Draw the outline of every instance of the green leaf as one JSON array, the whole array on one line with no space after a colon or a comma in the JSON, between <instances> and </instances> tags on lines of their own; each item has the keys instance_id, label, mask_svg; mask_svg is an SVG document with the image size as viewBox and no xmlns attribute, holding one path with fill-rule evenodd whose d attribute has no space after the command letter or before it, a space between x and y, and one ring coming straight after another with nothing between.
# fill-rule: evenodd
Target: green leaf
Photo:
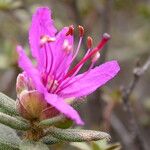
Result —
<instances>
[{"instance_id":1,"label":"green leaf","mask_svg":"<svg viewBox=\"0 0 150 150\"><path fill-rule=\"evenodd\" d=\"M30 125L24 121L18 118L13 117L8 115L1 112L0 113L0 123L1 123L15 129L22 130L26 130L30 129Z\"/></svg>"},{"instance_id":2,"label":"green leaf","mask_svg":"<svg viewBox=\"0 0 150 150\"><path fill-rule=\"evenodd\" d=\"M25 141L21 143L20 146L20 150L49 150L49 148L44 144L40 142L35 142Z\"/></svg>"},{"instance_id":3,"label":"green leaf","mask_svg":"<svg viewBox=\"0 0 150 150\"><path fill-rule=\"evenodd\" d=\"M49 133L56 138L60 139L61 140L72 142L76 142L91 141L95 141L103 139L107 139L108 140L110 139L110 135L104 132L89 130L72 129L61 129L53 127L50 127L48 133Z\"/></svg>"},{"instance_id":4,"label":"green leaf","mask_svg":"<svg viewBox=\"0 0 150 150\"><path fill-rule=\"evenodd\" d=\"M58 143L62 142L62 141L58 139L53 137L54 136L49 135L44 137L39 141L41 142L49 145Z\"/></svg>"},{"instance_id":5,"label":"green leaf","mask_svg":"<svg viewBox=\"0 0 150 150\"><path fill-rule=\"evenodd\" d=\"M21 141L17 135L15 131L15 130L12 129L4 125L0 124L0 150L19 150L19 144Z\"/></svg>"},{"instance_id":6,"label":"green leaf","mask_svg":"<svg viewBox=\"0 0 150 150\"><path fill-rule=\"evenodd\" d=\"M73 125L73 121L69 119L65 118L67 119L63 121L56 124L55 123L55 127L59 128L66 129L72 126Z\"/></svg>"},{"instance_id":7,"label":"green leaf","mask_svg":"<svg viewBox=\"0 0 150 150\"><path fill-rule=\"evenodd\" d=\"M9 113L13 115L14 113L14 115L18 115L18 113L15 106L16 106L16 104L14 100L2 93L0 93L0 107L5 110Z\"/></svg>"},{"instance_id":8,"label":"green leaf","mask_svg":"<svg viewBox=\"0 0 150 150\"><path fill-rule=\"evenodd\" d=\"M61 115L48 119L44 120L39 123L39 126L50 126L58 123L62 121L62 123L65 119L66 121L66 117L62 115Z\"/></svg>"},{"instance_id":9,"label":"green leaf","mask_svg":"<svg viewBox=\"0 0 150 150\"><path fill-rule=\"evenodd\" d=\"M121 149L121 145L118 143L114 143L116 144L112 144L107 147L106 150L120 150Z\"/></svg>"},{"instance_id":10,"label":"green leaf","mask_svg":"<svg viewBox=\"0 0 150 150\"><path fill-rule=\"evenodd\" d=\"M93 150L105 150L101 148L100 149L99 145L93 142L91 143L92 149Z\"/></svg>"},{"instance_id":11,"label":"green leaf","mask_svg":"<svg viewBox=\"0 0 150 150\"><path fill-rule=\"evenodd\" d=\"M79 149L84 150L93 150L91 148L87 143L83 142L71 142L70 145Z\"/></svg>"},{"instance_id":12,"label":"green leaf","mask_svg":"<svg viewBox=\"0 0 150 150\"><path fill-rule=\"evenodd\" d=\"M91 146L93 150L106 150L106 149L108 146L107 140L105 139L103 139L103 140L91 142Z\"/></svg>"}]
</instances>

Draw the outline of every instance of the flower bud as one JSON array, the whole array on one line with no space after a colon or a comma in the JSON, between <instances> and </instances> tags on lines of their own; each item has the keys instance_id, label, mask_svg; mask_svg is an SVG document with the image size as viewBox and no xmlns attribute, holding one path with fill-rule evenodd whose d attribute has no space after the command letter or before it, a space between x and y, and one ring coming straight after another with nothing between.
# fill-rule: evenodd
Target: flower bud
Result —
<instances>
[{"instance_id":1,"label":"flower bud","mask_svg":"<svg viewBox=\"0 0 150 150\"><path fill-rule=\"evenodd\" d=\"M23 92L25 89L26 91L30 90L30 91L35 89L35 87L31 79L27 77L25 73L20 73L17 77L16 85L16 89L17 95L20 95L22 91Z\"/></svg>"},{"instance_id":2,"label":"flower bud","mask_svg":"<svg viewBox=\"0 0 150 150\"><path fill-rule=\"evenodd\" d=\"M43 120L54 117L60 114L60 112L56 109L53 107L49 105L47 108L42 111L40 116L40 120Z\"/></svg>"},{"instance_id":3,"label":"flower bud","mask_svg":"<svg viewBox=\"0 0 150 150\"><path fill-rule=\"evenodd\" d=\"M39 118L43 110L47 108L47 103L44 98L44 96L37 91L35 90L31 90L33 91L25 91L21 92L21 93L18 98L16 106L18 110L18 111L23 118L30 120L39 120Z\"/></svg>"},{"instance_id":4,"label":"flower bud","mask_svg":"<svg viewBox=\"0 0 150 150\"><path fill-rule=\"evenodd\" d=\"M16 90L17 94L20 94L23 90L27 90L28 88L26 82L26 78L24 74L22 73L17 76L16 86Z\"/></svg>"}]
</instances>

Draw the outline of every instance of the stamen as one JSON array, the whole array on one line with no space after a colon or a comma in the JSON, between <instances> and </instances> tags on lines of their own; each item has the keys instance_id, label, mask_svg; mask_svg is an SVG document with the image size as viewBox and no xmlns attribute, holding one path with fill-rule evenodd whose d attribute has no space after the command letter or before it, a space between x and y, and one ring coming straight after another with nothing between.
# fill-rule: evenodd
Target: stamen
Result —
<instances>
[{"instance_id":1,"label":"stamen","mask_svg":"<svg viewBox=\"0 0 150 150\"><path fill-rule=\"evenodd\" d=\"M89 50L92 46L93 44L93 39L89 36L87 38L87 46Z\"/></svg>"},{"instance_id":2,"label":"stamen","mask_svg":"<svg viewBox=\"0 0 150 150\"><path fill-rule=\"evenodd\" d=\"M83 64L82 65L81 64L79 68L78 66L78 68L74 73L72 76L74 76L78 73L81 68L82 68ZM91 50L92 49L88 49L84 57L82 58L84 58L88 55Z\"/></svg>"},{"instance_id":3,"label":"stamen","mask_svg":"<svg viewBox=\"0 0 150 150\"><path fill-rule=\"evenodd\" d=\"M61 85L58 86L60 87L55 90L56 95L58 93L72 84L78 81L79 83L79 79L80 80L89 74L89 73L94 66L96 61L92 62L88 70L87 69L87 73L86 71L83 76L82 76L76 80L72 82L70 82L73 78L73 76L70 77L72 78L66 79L66 82L65 82Z\"/></svg>"},{"instance_id":4,"label":"stamen","mask_svg":"<svg viewBox=\"0 0 150 150\"><path fill-rule=\"evenodd\" d=\"M100 53L98 52L97 52L92 59L92 62L96 62L100 57Z\"/></svg>"},{"instance_id":5,"label":"stamen","mask_svg":"<svg viewBox=\"0 0 150 150\"><path fill-rule=\"evenodd\" d=\"M48 37L47 40L47 42L55 42L56 40L56 38L54 37Z\"/></svg>"},{"instance_id":6,"label":"stamen","mask_svg":"<svg viewBox=\"0 0 150 150\"><path fill-rule=\"evenodd\" d=\"M58 84L58 80L57 82L55 75L50 86L49 87L48 92L50 92L54 89L57 88Z\"/></svg>"},{"instance_id":7,"label":"stamen","mask_svg":"<svg viewBox=\"0 0 150 150\"><path fill-rule=\"evenodd\" d=\"M73 61L76 57L77 56L80 49L83 37L80 37L78 45L75 53L73 57L71 62L73 62Z\"/></svg>"},{"instance_id":8,"label":"stamen","mask_svg":"<svg viewBox=\"0 0 150 150\"><path fill-rule=\"evenodd\" d=\"M46 72L48 65L48 56L47 51L45 43L44 45L45 57L45 72Z\"/></svg>"},{"instance_id":9,"label":"stamen","mask_svg":"<svg viewBox=\"0 0 150 150\"><path fill-rule=\"evenodd\" d=\"M74 33L74 27L72 26L70 26L68 32L67 31L66 36L71 35L71 37Z\"/></svg>"},{"instance_id":10,"label":"stamen","mask_svg":"<svg viewBox=\"0 0 150 150\"><path fill-rule=\"evenodd\" d=\"M74 72L74 73L71 77L65 80L65 82L61 82L64 81L62 79L60 80L58 79L59 86L52 92L54 92L58 91L60 88L61 87L65 85L72 80L73 77L78 73L81 68L83 64ZM88 49L84 57L86 57L89 53L91 49ZM92 62L92 64L93 64L93 63ZM59 89L58 90L58 88L59 88Z\"/></svg>"},{"instance_id":11,"label":"stamen","mask_svg":"<svg viewBox=\"0 0 150 150\"><path fill-rule=\"evenodd\" d=\"M48 74L47 74L48 76L51 72L54 62L54 56L52 51L51 46L49 43L48 46L51 57L50 61L51 60L50 66L48 70Z\"/></svg>"},{"instance_id":12,"label":"stamen","mask_svg":"<svg viewBox=\"0 0 150 150\"><path fill-rule=\"evenodd\" d=\"M82 37L83 37L84 33L84 29L80 24L78 27L79 32L79 36Z\"/></svg>"},{"instance_id":13,"label":"stamen","mask_svg":"<svg viewBox=\"0 0 150 150\"><path fill-rule=\"evenodd\" d=\"M47 76L46 73L43 72L41 75L42 82L44 85L45 87L47 83L47 78L46 80Z\"/></svg>"},{"instance_id":14,"label":"stamen","mask_svg":"<svg viewBox=\"0 0 150 150\"><path fill-rule=\"evenodd\" d=\"M102 39L98 45L97 47L96 47L85 57L72 69L68 72L64 78L66 79L68 77L74 74L75 71L76 73L76 70L90 58L99 51L101 51L104 46L110 38L110 35L106 33L104 35L103 33L103 38Z\"/></svg>"},{"instance_id":15,"label":"stamen","mask_svg":"<svg viewBox=\"0 0 150 150\"><path fill-rule=\"evenodd\" d=\"M41 48L44 44L51 42L53 42L57 39L54 37L50 37L47 35L42 35L40 38L40 44Z\"/></svg>"},{"instance_id":16,"label":"stamen","mask_svg":"<svg viewBox=\"0 0 150 150\"><path fill-rule=\"evenodd\" d=\"M68 83L77 73L78 73L81 68L82 68L83 64L73 73L73 74L67 81L67 78L65 83L62 84ZM84 57L82 58L85 58L89 53L91 49L88 49ZM60 87L63 80L59 80L57 81L61 84L59 85ZM56 88L56 90L57 90L57 89Z\"/></svg>"},{"instance_id":17,"label":"stamen","mask_svg":"<svg viewBox=\"0 0 150 150\"><path fill-rule=\"evenodd\" d=\"M63 48L66 52L68 55L70 53L72 49L72 45L70 45L68 40L64 40L63 47Z\"/></svg>"}]
</instances>

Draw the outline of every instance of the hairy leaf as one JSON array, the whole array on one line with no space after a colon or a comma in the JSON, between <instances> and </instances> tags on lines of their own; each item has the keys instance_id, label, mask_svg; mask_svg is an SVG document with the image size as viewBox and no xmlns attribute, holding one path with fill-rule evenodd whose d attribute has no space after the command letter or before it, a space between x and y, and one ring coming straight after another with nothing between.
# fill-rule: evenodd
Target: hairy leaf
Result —
<instances>
[{"instance_id":1,"label":"hairy leaf","mask_svg":"<svg viewBox=\"0 0 150 150\"><path fill-rule=\"evenodd\" d=\"M29 124L18 118L13 117L8 115L1 112L0 113L0 123L1 123L15 129L22 130L28 130L30 128Z\"/></svg>"},{"instance_id":2,"label":"hairy leaf","mask_svg":"<svg viewBox=\"0 0 150 150\"><path fill-rule=\"evenodd\" d=\"M21 143L20 146L20 150L49 150L49 148L44 144L39 142L35 142L25 141Z\"/></svg>"},{"instance_id":3,"label":"hairy leaf","mask_svg":"<svg viewBox=\"0 0 150 150\"><path fill-rule=\"evenodd\" d=\"M19 150L19 144L21 141L17 135L15 131L15 130L12 129L2 124L0 124L0 150Z\"/></svg>"},{"instance_id":4,"label":"hairy leaf","mask_svg":"<svg viewBox=\"0 0 150 150\"><path fill-rule=\"evenodd\" d=\"M16 106L15 108L16 105L14 100L2 93L0 93L0 107L4 109L5 110L7 110L5 111L13 115L14 113L14 115L18 115L18 112L16 110Z\"/></svg>"},{"instance_id":5,"label":"hairy leaf","mask_svg":"<svg viewBox=\"0 0 150 150\"><path fill-rule=\"evenodd\" d=\"M57 138L61 140L73 142L77 142L90 141L95 141L103 139L107 139L108 140L110 139L110 135L104 132L89 130L72 129L60 129L58 128L52 127L49 129L49 133L56 138Z\"/></svg>"}]
</instances>

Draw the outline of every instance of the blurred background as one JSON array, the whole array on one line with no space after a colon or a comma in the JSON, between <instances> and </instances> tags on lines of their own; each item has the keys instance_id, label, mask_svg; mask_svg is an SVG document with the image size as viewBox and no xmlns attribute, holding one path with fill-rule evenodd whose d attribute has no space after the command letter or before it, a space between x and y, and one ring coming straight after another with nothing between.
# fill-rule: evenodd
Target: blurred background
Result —
<instances>
[{"instance_id":1,"label":"blurred background","mask_svg":"<svg viewBox=\"0 0 150 150\"><path fill-rule=\"evenodd\" d=\"M53 13L53 17L55 21L55 25L59 30L64 26L75 25L76 28L80 23L85 29L85 36L78 60L86 51L86 38L90 35L93 39L94 45L98 43L103 33L107 32L111 34L112 38L102 52L98 64L102 63L102 62L114 59L119 61L121 68L121 70L118 76L96 92L87 97L87 102L81 106L80 113L85 123L84 129L85 128L105 131L110 133L112 137L111 143L106 143L105 141L97 143L84 143L80 144L71 143L72 147L67 144L58 146L53 149L65 149L100 150L104 150L108 149L109 145L114 144L115 149L132 150L149 150L150 144L150 69L148 69L150 52L150 0L37 0L0 0L0 91L16 99L15 87L16 77L20 71L17 65L17 55L15 49L18 43L23 45L29 51L28 38L28 31L31 21L31 16L38 6L47 6L51 8ZM138 77L136 70L139 69L143 71ZM77 34L75 39L77 44L79 39ZM146 65L146 70L141 67Z\"/></svg>"}]
</instances>

